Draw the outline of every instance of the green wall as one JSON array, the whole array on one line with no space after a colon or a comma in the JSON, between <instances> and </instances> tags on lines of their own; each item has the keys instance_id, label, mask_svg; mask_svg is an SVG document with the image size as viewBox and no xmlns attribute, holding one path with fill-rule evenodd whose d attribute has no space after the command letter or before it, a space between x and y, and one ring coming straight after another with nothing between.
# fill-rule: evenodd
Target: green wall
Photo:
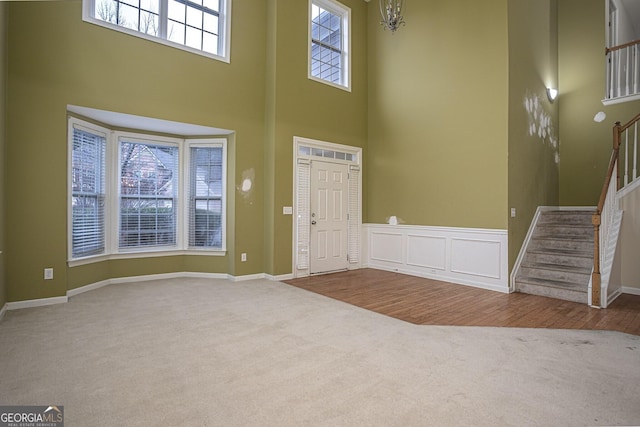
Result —
<instances>
[{"instance_id":1,"label":"green wall","mask_svg":"<svg viewBox=\"0 0 640 427\"><path fill-rule=\"evenodd\" d=\"M0 147L4 147L3 179L13 185L3 187L0 179L0 243L5 249L0 264L11 267L0 276L0 303L64 295L70 289L112 278L188 271L239 276L260 273L276 275L292 273L292 215L282 215L282 207L293 204L293 136L363 147L363 222L382 223L393 214L406 224L419 225L509 229L509 259L512 266L537 205L594 204L601 185L611 143L611 126L615 120L626 121L637 112L639 102L602 107L603 84L604 7L603 0L461 0L412 2L406 16L407 24L394 34L380 28L378 4L359 0L343 0L352 10L352 91L345 91L307 79L307 0L249 0L233 2L231 64L224 63L82 22L80 0L60 2L14 2L0 4L0 23L5 10L7 47L6 80L6 134L0 135ZM107 261L67 268L67 142L66 109L68 104L233 130L229 143L228 254L223 257L174 256ZM561 94L556 104L546 102L545 85L557 85ZM253 191L244 195L236 187L246 177L253 177ZM54 281L45 281L41 278L44 267L54 267ZM608 119L599 125L592 120L597 111L606 111ZM545 117L543 136L537 134L540 116ZM517 218L509 219L509 207L517 208ZM248 253L248 262L239 262L241 252Z\"/></svg>"},{"instance_id":2,"label":"green wall","mask_svg":"<svg viewBox=\"0 0 640 427\"><path fill-rule=\"evenodd\" d=\"M605 0L559 0L558 8L559 24L559 87L560 93L559 106L561 153L560 182L560 204L565 205L579 205L596 206L602 188L612 147L612 128L615 121L627 122L640 111L640 100L611 106L603 106L601 101L604 96L605 78ZM592 119L600 111L605 112L607 116L606 120L598 124Z\"/></svg>"},{"instance_id":3,"label":"green wall","mask_svg":"<svg viewBox=\"0 0 640 427\"><path fill-rule=\"evenodd\" d=\"M516 208L516 218L509 218L509 266L513 266L538 206L557 206L559 202L559 187L558 100L552 104L546 94L546 87L558 88L557 41L557 0L509 0L509 133L509 208Z\"/></svg>"},{"instance_id":4,"label":"green wall","mask_svg":"<svg viewBox=\"0 0 640 427\"><path fill-rule=\"evenodd\" d=\"M390 215L394 215L407 224L420 225L507 229L507 223L508 55L507 0L453 0L447 1L426 0L409 2L405 25L393 34L381 29L377 2L369 4L369 140L366 175L368 186L368 223L385 223Z\"/></svg>"},{"instance_id":5,"label":"green wall","mask_svg":"<svg viewBox=\"0 0 640 427\"><path fill-rule=\"evenodd\" d=\"M347 92L307 79L307 30L308 2L296 0L249 0L233 3L231 54L230 65L81 21L81 2L16 2L8 5L8 119L6 177L14 184L3 197L8 209L7 245L13 249L7 255L8 301L16 301L59 296L74 288L112 278L179 272L227 273L236 276L265 273L277 275L291 273L292 217L282 215L282 206L293 205L293 136L300 136L362 147L367 143L367 3L360 0L344 0L352 10L352 92ZM67 268L67 168L66 105L73 105L233 130L229 143L228 254L224 257L175 256L113 260ZM236 187L246 176L253 177L253 189L246 195ZM54 267L54 281L43 281L43 268ZM248 254L248 262L239 262L243 252Z\"/></svg>"},{"instance_id":6,"label":"green wall","mask_svg":"<svg viewBox=\"0 0 640 427\"><path fill-rule=\"evenodd\" d=\"M109 278L186 271L196 271L242 275L263 272L264 224L262 220L264 199L263 164L265 51L261 43L266 33L265 4L259 0L234 2L233 19L232 32L231 64L225 63L86 23L81 20L81 2L15 2L8 5L8 124L6 160L6 179L14 184L6 190L7 219L7 264L11 266L7 273L9 302L64 295L66 290ZM229 218L228 255L224 257L183 256L112 261L72 268L66 268L67 239L66 220L67 165L66 110L68 104L234 130L229 146ZM236 194L235 184L246 170L252 170L257 178L249 198ZM54 280L44 282L42 272L45 267L54 267ZM249 253L248 262L239 264L240 251Z\"/></svg>"},{"instance_id":7,"label":"green wall","mask_svg":"<svg viewBox=\"0 0 640 427\"><path fill-rule=\"evenodd\" d=\"M292 215L282 215L282 206L293 206L293 137L297 136L352 146L367 147L367 3L361 0L343 0L342 3L351 9L352 45L352 88L350 92L308 79L308 69L307 60L308 2L299 0L270 0L269 5L272 25L267 40L269 54L274 56L268 59L268 102L267 115L273 119L273 126L268 124L266 143L268 151L265 155L268 164L265 168L272 173L271 189L267 190L267 235L265 239L268 245L266 249L267 257L266 272L275 275L292 273Z\"/></svg>"},{"instance_id":8,"label":"green wall","mask_svg":"<svg viewBox=\"0 0 640 427\"><path fill-rule=\"evenodd\" d=\"M5 242L5 154L5 118L6 110L5 106L6 100L6 45L6 3L0 3L0 252L0 284L0 311L7 301L5 264L4 262L5 256L4 251L6 251Z\"/></svg>"}]
</instances>

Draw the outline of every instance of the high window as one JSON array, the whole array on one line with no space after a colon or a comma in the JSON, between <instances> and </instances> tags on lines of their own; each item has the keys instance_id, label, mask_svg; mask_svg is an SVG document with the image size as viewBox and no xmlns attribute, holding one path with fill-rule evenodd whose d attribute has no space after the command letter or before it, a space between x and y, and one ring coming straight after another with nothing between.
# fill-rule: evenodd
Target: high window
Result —
<instances>
[{"instance_id":1,"label":"high window","mask_svg":"<svg viewBox=\"0 0 640 427\"><path fill-rule=\"evenodd\" d=\"M160 255L175 251L195 251L199 253L222 254L225 249L225 213L226 139L178 139L134 133L115 132L71 117L69 121L70 209L69 260L74 261L106 256L126 256L135 253L137 257L144 253Z\"/></svg>"},{"instance_id":2,"label":"high window","mask_svg":"<svg viewBox=\"0 0 640 427\"><path fill-rule=\"evenodd\" d=\"M230 10L231 0L83 0L83 12L85 20L103 26L184 49L214 57L229 62Z\"/></svg>"},{"instance_id":3,"label":"high window","mask_svg":"<svg viewBox=\"0 0 640 427\"><path fill-rule=\"evenodd\" d=\"M309 46L309 78L336 86L343 89L350 90L350 9L334 0L311 0L310 5Z\"/></svg>"}]
</instances>

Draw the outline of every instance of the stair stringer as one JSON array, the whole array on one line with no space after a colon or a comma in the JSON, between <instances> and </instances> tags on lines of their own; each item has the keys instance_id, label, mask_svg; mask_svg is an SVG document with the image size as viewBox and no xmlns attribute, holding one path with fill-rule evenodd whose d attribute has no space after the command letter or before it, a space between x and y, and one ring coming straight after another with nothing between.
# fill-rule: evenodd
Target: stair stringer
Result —
<instances>
[{"instance_id":1,"label":"stair stringer","mask_svg":"<svg viewBox=\"0 0 640 427\"><path fill-rule=\"evenodd\" d=\"M623 210L615 210L612 216L611 222L611 226L607 241L604 246L605 256L601 266L601 308L605 308L623 293L621 287L613 290L609 293L609 284L619 238L621 227L623 214ZM589 281L588 294L588 303L592 307L592 277Z\"/></svg>"}]
</instances>

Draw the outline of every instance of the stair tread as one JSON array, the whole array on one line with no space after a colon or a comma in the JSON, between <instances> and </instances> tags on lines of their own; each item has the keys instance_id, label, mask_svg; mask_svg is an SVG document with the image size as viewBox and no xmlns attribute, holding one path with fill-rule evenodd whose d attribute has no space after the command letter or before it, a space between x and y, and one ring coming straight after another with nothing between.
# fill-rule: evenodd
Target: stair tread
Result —
<instances>
[{"instance_id":1,"label":"stair tread","mask_svg":"<svg viewBox=\"0 0 640 427\"><path fill-rule=\"evenodd\" d=\"M587 303L589 278L593 269L593 251L594 237L592 217L596 210L552 210L542 212L537 222L515 280L515 288L520 292L583 303Z\"/></svg>"},{"instance_id":2,"label":"stair tread","mask_svg":"<svg viewBox=\"0 0 640 427\"><path fill-rule=\"evenodd\" d=\"M541 240L550 240L567 241L586 242L593 243L593 235L587 236L562 235L555 234L537 234L532 237L532 241Z\"/></svg>"},{"instance_id":3,"label":"stair tread","mask_svg":"<svg viewBox=\"0 0 640 427\"><path fill-rule=\"evenodd\" d=\"M590 274L594 266L586 267L572 266L560 264L551 263L535 262L526 262L521 265L525 268L537 269L541 269L565 272L574 273L586 274Z\"/></svg>"},{"instance_id":4,"label":"stair tread","mask_svg":"<svg viewBox=\"0 0 640 427\"><path fill-rule=\"evenodd\" d=\"M571 215L592 215L596 212L595 208L593 209L580 210L562 209L556 209L546 210L542 212L542 215L554 214Z\"/></svg>"},{"instance_id":5,"label":"stair tread","mask_svg":"<svg viewBox=\"0 0 640 427\"><path fill-rule=\"evenodd\" d=\"M593 251L566 250L562 249L552 249L554 248L545 249L539 248L541 249L531 249L526 253L536 254L560 256L565 256L577 258L593 258Z\"/></svg>"},{"instance_id":6,"label":"stair tread","mask_svg":"<svg viewBox=\"0 0 640 427\"><path fill-rule=\"evenodd\" d=\"M519 277L515 280L516 284L516 289L518 283L524 283L532 285L538 285L542 286L555 288L572 291L588 293L588 284L578 284L570 282L561 281L545 279L541 279L532 277L525 276L523 277Z\"/></svg>"}]
</instances>

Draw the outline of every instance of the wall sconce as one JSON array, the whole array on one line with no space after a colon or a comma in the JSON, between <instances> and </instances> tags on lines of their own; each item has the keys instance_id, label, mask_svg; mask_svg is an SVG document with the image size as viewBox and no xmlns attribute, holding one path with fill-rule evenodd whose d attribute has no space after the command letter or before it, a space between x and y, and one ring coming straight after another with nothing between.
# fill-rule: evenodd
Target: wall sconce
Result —
<instances>
[{"instance_id":1,"label":"wall sconce","mask_svg":"<svg viewBox=\"0 0 640 427\"><path fill-rule=\"evenodd\" d=\"M547 88L546 90L549 101L552 103L554 102L558 95L558 90L555 88Z\"/></svg>"},{"instance_id":2,"label":"wall sconce","mask_svg":"<svg viewBox=\"0 0 640 427\"><path fill-rule=\"evenodd\" d=\"M381 24L385 29L389 29L393 34L401 25L405 25L403 18L403 12L405 0L379 0L381 17L382 19Z\"/></svg>"}]
</instances>

